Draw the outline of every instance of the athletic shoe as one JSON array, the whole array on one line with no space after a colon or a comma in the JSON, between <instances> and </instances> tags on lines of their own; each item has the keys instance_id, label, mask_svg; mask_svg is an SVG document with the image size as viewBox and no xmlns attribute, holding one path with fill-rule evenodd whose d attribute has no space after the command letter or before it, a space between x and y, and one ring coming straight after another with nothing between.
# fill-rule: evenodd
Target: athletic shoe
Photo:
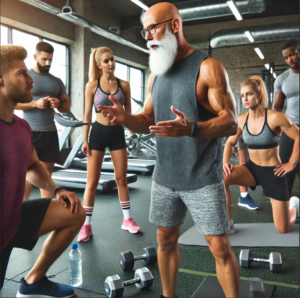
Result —
<instances>
[{"instance_id":1,"label":"athletic shoe","mask_svg":"<svg viewBox=\"0 0 300 298\"><path fill-rule=\"evenodd\" d=\"M64 298L73 297L75 293L73 288L50 281L46 276L42 278L42 279L35 283L31 284L28 285L24 279L23 277L21 280L21 284L18 292L16 297L32 297L36 296L41 297L49 297Z\"/></svg>"},{"instance_id":2,"label":"athletic shoe","mask_svg":"<svg viewBox=\"0 0 300 298\"><path fill-rule=\"evenodd\" d=\"M122 223L121 229L126 230L127 230L131 233L137 233L141 231L141 228L136 224L132 218L133 217L129 217L129 218L125 220L124 218L123 221L123 225Z\"/></svg>"},{"instance_id":3,"label":"athletic shoe","mask_svg":"<svg viewBox=\"0 0 300 298\"><path fill-rule=\"evenodd\" d=\"M258 204L253 201L252 197L248 194L247 195L247 196L243 198L243 197L240 196L239 199L238 205L244 207L248 208L249 209L254 210L259 208Z\"/></svg>"},{"instance_id":4,"label":"athletic shoe","mask_svg":"<svg viewBox=\"0 0 300 298\"><path fill-rule=\"evenodd\" d=\"M297 212L297 217L299 217L299 198L295 196L294 196L290 198L290 208L296 208Z\"/></svg>"},{"instance_id":5,"label":"athletic shoe","mask_svg":"<svg viewBox=\"0 0 300 298\"><path fill-rule=\"evenodd\" d=\"M78 242L85 242L89 240L90 236L92 236L92 228L90 224L84 224L82 227L80 232L78 236Z\"/></svg>"},{"instance_id":6,"label":"athletic shoe","mask_svg":"<svg viewBox=\"0 0 300 298\"><path fill-rule=\"evenodd\" d=\"M236 233L236 230L233 223L233 220L232 220L228 221L228 223L230 228L229 231L226 232L228 235Z\"/></svg>"}]
</instances>

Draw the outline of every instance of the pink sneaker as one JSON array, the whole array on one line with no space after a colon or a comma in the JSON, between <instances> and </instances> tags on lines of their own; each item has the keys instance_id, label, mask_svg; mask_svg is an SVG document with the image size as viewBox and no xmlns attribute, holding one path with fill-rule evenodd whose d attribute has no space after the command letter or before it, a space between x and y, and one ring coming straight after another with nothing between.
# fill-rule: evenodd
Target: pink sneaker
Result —
<instances>
[{"instance_id":1,"label":"pink sneaker","mask_svg":"<svg viewBox=\"0 0 300 298\"><path fill-rule=\"evenodd\" d=\"M90 237L92 234L92 230L91 225L86 224L85 223L82 227L80 232L78 236L78 242L84 242L88 241Z\"/></svg>"},{"instance_id":2,"label":"pink sneaker","mask_svg":"<svg viewBox=\"0 0 300 298\"><path fill-rule=\"evenodd\" d=\"M129 218L125 220L124 218L123 221L123 225L122 223L121 229L126 230L127 230L131 233L137 233L141 231L141 228L136 224L132 218L133 217L129 217Z\"/></svg>"}]
</instances>

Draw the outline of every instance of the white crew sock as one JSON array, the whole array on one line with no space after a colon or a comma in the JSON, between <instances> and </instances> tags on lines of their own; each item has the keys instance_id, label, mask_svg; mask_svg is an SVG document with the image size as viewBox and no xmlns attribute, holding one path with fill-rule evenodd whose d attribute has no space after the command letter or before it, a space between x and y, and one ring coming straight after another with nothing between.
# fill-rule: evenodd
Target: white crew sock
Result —
<instances>
[{"instance_id":1,"label":"white crew sock","mask_svg":"<svg viewBox=\"0 0 300 298\"><path fill-rule=\"evenodd\" d=\"M91 225L89 224L91 224L91 220L93 211L93 207L87 206L83 206L83 210L84 209L86 213L86 217L84 225L85 224Z\"/></svg>"},{"instance_id":2,"label":"white crew sock","mask_svg":"<svg viewBox=\"0 0 300 298\"><path fill-rule=\"evenodd\" d=\"M242 192L240 193L241 197L245 198L248 194L248 192Z\"/></svg>"},{"instance_id":3,"label":"white crew sock","mask_svg":"<svg viewBox=\"0 0 300 298\"><path fill-rule=\"evenodd\" d=\"M130 201L120 201L121 206L123 214L125 220L131 217L130 214Z\"/></svg>"}]
</instances>

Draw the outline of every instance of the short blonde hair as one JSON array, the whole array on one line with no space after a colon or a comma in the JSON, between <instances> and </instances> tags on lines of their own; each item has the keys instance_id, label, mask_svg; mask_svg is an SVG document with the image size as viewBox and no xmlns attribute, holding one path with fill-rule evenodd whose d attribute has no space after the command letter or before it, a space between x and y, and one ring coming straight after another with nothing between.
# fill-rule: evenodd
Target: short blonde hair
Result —
<instances>
[{"instance_id":1,"label":"short blonde hair","mask_svg":"<svg viewBox=\"0 0 300 298\"><path fill-rule=\"evenodd\" d=\"M97 65L101 63L101 58L102 54L109 52L112 54L113 54L112 50L107 47L99 47L101 48L94 49L90 56L90 62L89 77L89 81L93 81L98 79L102 74L103 73L102 71Z\"/></svg>"},{"instance_id":2,"label":"short blonde hair","mask_svg":"<svg viewBox=\"0 0 300 298\"><path fill-rule=\"evenodd\" d=\"M13 59L14 60L25 60L27 56L27 52L25 48L21 46L15 45L2 45L1 48L0 53L1 59L0 70L0 74L1 76L5 76L9 71L11 67Z\"/></svg>"},{"instance_id":3,"label":"short blonde hair","mask_svg":"<svg viewBox=\"0 0 300 298\"><path fill-rule=\"evenodd\" d=\"M266 87L264 81L258 76L253 76L249 79L246 79L241 85L241 87L246 86L251 86L255 92L259 95L261 95L261 99L259 103L263 108L267 108L268 101L268 97Z\"/></svg>"}]
</instances>

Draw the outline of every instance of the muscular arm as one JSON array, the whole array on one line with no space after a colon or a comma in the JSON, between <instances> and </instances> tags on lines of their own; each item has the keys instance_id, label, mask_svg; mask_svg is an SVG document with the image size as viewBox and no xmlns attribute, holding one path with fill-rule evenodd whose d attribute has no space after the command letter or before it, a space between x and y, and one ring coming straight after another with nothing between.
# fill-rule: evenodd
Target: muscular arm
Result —
<instances>
[{"instance_id":1,"label":"muscular arm","mask_svg":"<svg viewBox=\"0 0 300 298\"><path fill-rule=\"evenodd\" d=\"M24 104L20 103L17 103L16 107L14 108L17 110L27 110L32 109L36 107L35 101L30 101L32 102Z\"/></svg>"},{"instance_id":2,"label":"muscular arm","mask_svg":"<svg viewBox=\"0 0 300 298\"><path fill-rule=\"evenodd\" d=\"M283 92L281 91L277 92L274 93L274 97L273 110L275 111L282 112L282 110L284 105L284 101L286 97L285 96Z\"/></svg>"},{"instance_id":3,"label":"muscular arm","mask_svg":"<svg viewBox=\"0 0 300 298\"><path fill-rule=\"evenodd\" d=\"M210 105L217 113L217 117L203 122L198 122L200 129L198 137L207 138L217 138L234 135L237 133L237 117L235 109L235 101L230 87L227 73L224 67L216 60L208 58L201 64L200 71L200 76L197 83L197 95L202 93L205 87L207 91L207 97Z\"/></svg>"},{"instance_id":4,"label":"muscular arm","mask_svg":"<svg viewBox=\"0 0 300 298\"><path fill-rule=\"evenodd\" d=\"M35 149L34 149L30 157L27 170L26 179L28 181L39 188L49 191L50 193L54 193L55 189L59 188L58 187L51 178L45 168L42 164L38 159Z\"/></svg>"},{"instance_id":5,"label":"muscular arm","mask_svg":"<svg viewBox=\"0 0 300 298\"><path fill-rule=\"evenodd\" d=\"M229 161L233 153L233 148L237 143L239 139L242 134L242 128L245 121L245 119L244 115L242 115L238 117L238 128L237 132L234 136L230 136L227 141L224 148L223 159L223 163L229 163Z\"/></svg>"},{"instance_id":6,"label":"muscular arm","mask_svg":"<svg viewBox=\"0 0 300 298\"><path fill-rule=\"evenodd\" d=\"M63 94L65 95L60 95L57 97L60 102L60 107L57 108L59 112L64 113L68 112L70 109L71 105L69 97L67 94Z\"/></svg>"}]
</instances>

